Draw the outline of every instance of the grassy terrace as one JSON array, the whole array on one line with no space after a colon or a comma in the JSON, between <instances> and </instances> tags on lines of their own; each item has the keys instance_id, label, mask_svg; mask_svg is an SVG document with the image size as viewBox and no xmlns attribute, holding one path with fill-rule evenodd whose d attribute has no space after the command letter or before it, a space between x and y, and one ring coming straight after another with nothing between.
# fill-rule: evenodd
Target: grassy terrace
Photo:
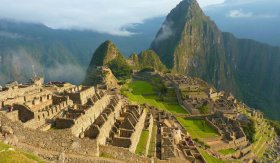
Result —
<instances>
[{"instance_id":1,"label":"grassy terrace","mask_svg":"<svg viewBox=\"0 0 280 163\"><path fill-rule=\"evenodd\" d=\"M187 112L178 104L170 103L162 101L158 96L157 90L156 89L153 85L148 82L144 81L134 81L124 86L127 87L123 92L124 95L130 100L139 104L145 104L145 103L151 106L153 106L171 113L176 114L187 114Z\"/></svg>"},{"instance_id":2,"label":"grassy terrace","mask_svg":"<svg viewBox=\"0 0 280 163\"><path fill-rule=\"evenodd\" d=\"M273 138L269 137L270 133L274 132L272 130L268 130L266 127L262 127L261 131L263 131L263 133L259 131L255 136L256 141L253 144L253 152L260 158L262 157L264 153L267 148L268 145L265 143L271 141L271 139Z\"/></svg>"},{"instance_id":3,"label":"grassy terrace","mask_svg":"<svg viewBox=\"0 0 280 163\"><path fill-rule=\"evenodd\" d=\"M155 152L157 151L155 151L156 143L156 138L157 128L154 124L152 131L152 132L149 148L148 155L149 157L153 157Z\"/></svg>"},{"instance_id":4,"label":"grassy terrace","mask_svg":"<svg viewBox=\"0 0 280 163\"><path fill-rule=\"evenodd\" d=\"M199 151L204 158L207 163L223 163L225 162L212 156L202 149L198 148Z\"/></svg>"},{"instance_id":5,"label":"grassy terrace","mask_svg":"<svg viewBox=\"0 0 280 163\"><path fill-rule=\"evenodd\" d=\"M194 139L198 139L209 138L218 137L219 135L217 131L213 128L207 124L205 120L196 120L184 119L180 117L177 117L178 120L192 137Z\"/></svg>"},{"instance_id":6,"label":"grassy terrace","mask_svg":"<svg viewBox=\"0 0 280 163\"><path fill-rule=\"evenodd\" d=\"M149 135L149 131L145 130L143 130L141 134L141 136L136 149L135 153L141 155L145 155L146 147Z\"/></svg>"},{"instance_id":7,"label":"grassy terrace","mask_svg":"<svg viewBox=\"0 0 280 163\"><path fill-rule=\"evenodd\" d=\"M224 149L217 151L220 153L224 155L233 154L237 151L236 150L231 148L229 149Z\"/></svg>"},{"instance_id":8,"label":"grassy terrace","mask_svg":"<svg viewBox=\"0 0 280 163\"><path fill-rule=\"evenodd\" d=\"M29 153L18 150L8 150L13 147L8 146L10 145L3 144L1 141L0 143L0 162L3 163L24 163L37 162L41 163L45 161L43 161L36 156L33 155Z\"/></svg>"}]
</instances>

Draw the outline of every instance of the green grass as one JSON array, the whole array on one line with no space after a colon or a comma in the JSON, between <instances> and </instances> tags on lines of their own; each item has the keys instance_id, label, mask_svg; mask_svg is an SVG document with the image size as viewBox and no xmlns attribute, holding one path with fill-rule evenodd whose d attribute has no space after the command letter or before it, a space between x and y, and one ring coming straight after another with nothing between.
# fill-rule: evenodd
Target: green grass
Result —
<instances>
[{"instance_id":1,"label":"green grass","mask_svg":"<svg viewBox=\"0 0 280 163\"><path fill-rule=\"evenodd\" d=\"M12 148L11 146L4 144L1 141L0 144L0 162L3 163L27 163L36 162L41 163L45 162L43 161L38 157L30 153L21 151L16 149L12 151L7 149Z\"/></svg>"},{"instance_id":2,"label":"green grass","mask_svg":"<svg viewBox=\"0 0 280 163\"><path fill-rule=\"evenodd\" d=\"M145 130L143 130L141 134L141 136L138 143L135 153L141 155L145 155L146 147L149 135L149 131Z\"/></svg>"},{"instance_id":3,"label":"green grass","mask_svg":"<svg viewBox=\"0 0 280 163\"><path fill-rule=\"evenodd\" d=\"M128 84L129 89L130 87L133 91L131 92L136 95L149 94L156 94L156 93L153 86L149 83L145 81L134 81Z\"/></svg>"},{"instance_id":4,"label":"green grass","mask_svg":"<svg viewBox=\"0 0 280 163\"><path fill-rule=\"evenodd\" d=\"M231 148L229 149L224 149L217 151L220 153L224 155L232 154L236 152L236 150Z\"/></svg>"},{"instance_id":5,"label":"green grass","mask_svg":"<svg viewBox=\"0 0 280 163\"><path fill-rule=\"evenodd\" d=\"M271 141L272 138L269 137L269 133L273 132L272 131L264 128L264 131L267 133L257 133L256 137L255 135L255 140L256 140L253 144L253 152L260 158L262 157L265 152L265 151L268 147L269 146L265 143L268 141Z\"/></svg>"},{"instance_id":6,"label":"green grass","mask_svg":"<svg viewBox=\"0 0 280 163\"><path fill-rule=\"evenodd\" d=\"M207 124L205 120L196 120L184 119L180 117L177 118L177 119L192 137L194 139L199 139L210 138L219 136L218 132L213 128Z\"/></svg>"},{"instance_id":7,"label":"green grass","mask_svg":"<svg viewBox=\"0 0 280 163\"><path fill-rule=\"evenodd\" d=\"M9 149L10 147L10 146L1 142L0 143L0 151Z\"/></svg>"},{"instance_id":8,"label":"green grass","mask_svg":"<svg viewBox=\"0 0 280 163\"><path fill-rule=\"evenodd\" d=\"M111 154L107 153L102 153L101 152L100 157L109 158L114 158Z\"/></svg>"},{"instance_id":9,"label":"green grass","mask_svg":"<svg viewBox=\"0 0 280 163\"><path fill-rule=\"evenodd\" d=\"M199 148L198 149L199 151L204 158L207 163L223 163L225 162L221 160L217 158L216 158L213 156L212 156L205 151Z\"/></svg>"},{"instance_id":10,"label":"green grass","mask_svg":"<svg viewBox=\"0 0 280 163\"><path fill-rule=\"evenodd\" d=\"M139 104L145 104L145 103L151 106L153 106L159 109L166 110L164 111L170 112L176 114L187 114L187 112L178 104L171 103L162 101L158 96L156 90L156 89L153 85L148 82L144 81L133 81L127 85L127 89L132 91L124 91L122 92L130 101L135 102Z\"/></svg>"},{"instance_id":11,"label":"green grass","mask_svg":"<svg viewBox=\"0 0 280 163\"><path fill-rule=\"evenodd\" d=\"M151 138L149 148L148 155L149 157L153 157L154 151L155 153L156 141L157 127L155 126L153 126Z\"/></svg>"}]
</instances>

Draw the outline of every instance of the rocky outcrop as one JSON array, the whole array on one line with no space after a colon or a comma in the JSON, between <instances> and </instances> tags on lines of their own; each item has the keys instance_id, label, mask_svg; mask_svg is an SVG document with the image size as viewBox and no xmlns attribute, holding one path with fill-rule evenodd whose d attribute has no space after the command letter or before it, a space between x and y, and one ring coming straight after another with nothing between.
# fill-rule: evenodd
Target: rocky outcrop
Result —
<instances>
[{"instance_id":1,"label":"rocky outcrop","mask_svg":"<svg viewBox=\"0 0 280 163\"><path fill-rule=\"evenodd\" d=\"M85 85L92 85L103 84L107 86L107 88L119 88L118 81L117 79L109 68L105 67L96 67L96 68L92 70L90 74L88 74L83 83Z\"/></svg>"}]
</instances>

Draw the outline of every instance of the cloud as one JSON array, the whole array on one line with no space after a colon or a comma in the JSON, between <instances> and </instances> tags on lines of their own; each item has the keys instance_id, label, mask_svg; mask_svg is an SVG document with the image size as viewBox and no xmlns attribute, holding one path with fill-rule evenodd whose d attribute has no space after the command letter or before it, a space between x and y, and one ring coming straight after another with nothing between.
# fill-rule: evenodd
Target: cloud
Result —
<instances>
[{"instance_id":1,"label":"cloud","mask_svg":"<svg viewBox=\"0 0 280 163\"><path fill-rule=\"evenodd\" d=\"M202 8L213 5L222 4L226 1L224 0L198 0L198 2Z\"/></svg>"},{"instance_id":2,"label":"cloud","mask_svg":"<svg viewBox=\"0 0 280 163\"><path fill-rule=\"evenodd\" d=\"M269 19L278 18L278 15L276 14L258 14L251 12L246 12L240 9L238 10L233 10L229 11L229 14L228 12L227 17L236 18L247 18L262 19Z\"/></svg>"},{"instance_id":3,"label":"cloud","mask_svg":"<svg viewBox=\"0 0 280 163\"><path fill-rule=\"evenodd\" d=\"M251 12L244 12L243 10L239 9L237 10L233 10L229 11L228 16L228 17L235 18L249 18L253 16L253 13Z\"/></svg>"},{"instance_id":4,"label":"cloud","mask_svg":"<svg viewBox=\"0 0 280 163\"><path fill-rule=\"evenodd\" d=\"M173 8L182 0L108 0L23 0L0 0L0 18L11 19L18 21L41 23L53 28L74 29L84 30L84 29L97 31L103 33L107 33L115 35L124 35L126 36L132 34L124 28L129 24L142 23L144 20L160 16L164 16L168 14L172 8ZM225 0L199 0L202 7L213 4L220 3Z\"/></svg>"},{"instance_id":5,"label":"cloud","mask_svg":"<svg viewBox=\"0 0 280 163\"><path fill-rule=\"evenodd\" d=\"M64 81L73 83L78 84L82 82L85 76L85 70L81 66L73 64L67 63L64 64L56 62L51 67L47 67L39 62L34 55L30 54L26 49L22 48L17 48L13 49L6 49L2 54L0 51L0 84L4 84L9 81L14 80L21 82L26 82L35 74L39 76L43 76L46 81ZM34 66L34 74L33 71L32 66Z\"/></svg>"},{"instance_id":6,"label":"cloud","mask_svg":"<svg viewBox=\"0 0 280 163\"><path fill-rule=\"evenodd\" d=\"M173 35L172 26L175 24L171 21L165 21L161 28L160 32L155 41L156 42L160 42L167 39L171 36Z\"/></svg>"},{"instance_id":7,"label":"cloud","mask_svg":"<svg viewBox=\"0 0 280 163\"><path fill-rule=\"evenodd\" d=\"M48 77L48 80L57 81L65 81L77 84L81 83L84 79L85 75L85 70L84 70L79 66L71 64L64 64L56 63L55 65L49 68L46 68L45 70Z\"/></svg>"}]
</instances>

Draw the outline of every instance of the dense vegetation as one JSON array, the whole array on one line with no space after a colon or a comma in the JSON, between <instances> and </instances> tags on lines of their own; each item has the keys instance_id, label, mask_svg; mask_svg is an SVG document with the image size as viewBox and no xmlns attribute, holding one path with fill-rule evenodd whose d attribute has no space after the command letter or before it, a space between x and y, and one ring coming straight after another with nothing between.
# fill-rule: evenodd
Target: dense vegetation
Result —
<instances>
[{"instance_id":1,"label":"dense vegetation","mask_svg":"<svg viewBox=\"0 0 280 163\"><path fill-rule=\"evenodd\" d=\"M280 137L280 122L278 121L269 120L270 125L273 126L278 136L279 135Z\"/></svg>"},{"instance_id":2,"label":"dense vegetation","mask_svg":"<svg viewBox=\"0 0 280 163\"><path fill-rule=\"evenodd\" d=\"M211 113L211 109L206 105L201 105L203 106L198 107L198 111L199 110L201 114L210 114Z\"/></svg>"},{"instance_id":3,"label":"dense vegetation","mask_svg":"<svg viewBox=\"0 0 280 163\"><path fill-rule=\"evenodd\" d=\"M139 55L135 54L133 54L129 57L128 61L132 64L131 65L134 69L141 70L156 70L162 72L166 72L167 70L166 66L162 63L159 57L154 51L150 50L145 50L147 51L142 51Z\"/></svg>"},{"instance_id":4,"label":"dense vegetation","mask_svg":"<svg viewBox=\"0 0 280 163\"><path fill-rule=\"evenodd\" d=\"M128 64L125 58L120 51L112 41L106 41L100 45L94 53L91 61L89 67L88 67L86 76L83 83L87 84L92 83L96 84L100 84L99 81L103 81L104 75L105 74L99 74L103 72L98 71L98 67L102 66L109 67L116 78L122 81L131 78L132 70L130 66Z\"/></svg>"},{"instance_id":5,"label":"dense vegetation","mask_svg":"<svg viewBox=\"0 0 280 163\"><path fill-rule=\"evenodd\" d=\"M256 127L254 126L256 125L254 120L253 119L249 119L248 121L249 122L245 124L241 124L242 127L245 134L247 138L251 143L255 142Z\"/></svg>"},{"instance_id":6,"label":"dense vegetation","mask_svg":"<svg viewBox=\"0 0 280 163\"><path fill-rule=\"evenodd\" d=\"M124 57L122 56L118 56L118 57L109 62L108 66L111 70L113 74L114 74L116 78L123 80L131 78L132 70L131 68L127 63Z\"/></svg>"}]
</instances>

